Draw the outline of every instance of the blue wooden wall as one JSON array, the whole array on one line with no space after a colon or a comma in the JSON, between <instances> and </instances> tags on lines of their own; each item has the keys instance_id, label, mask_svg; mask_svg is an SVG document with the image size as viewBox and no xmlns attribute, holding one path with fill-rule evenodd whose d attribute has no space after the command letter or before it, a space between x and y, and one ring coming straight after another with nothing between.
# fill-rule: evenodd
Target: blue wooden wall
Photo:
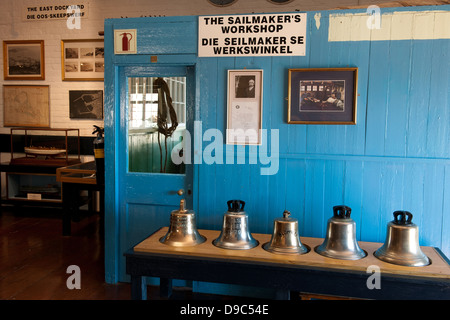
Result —
<instances>
[{"instance_id":1,"label":"blue wooden wall","mask_svg":"<svg viewBox=\"0 0 450 320\"><path fill-rule=\"evenodd\" d=\"M317 28L314 19L315 12L308 12L306 55L297 57L196 58L195 62L197 85L197 103L195 119L202 122L203 131L214 127L226 132L227 69L264 69L263 128L268 129L268 136L274 138L269 129L279 129L279 171L273 175L260 175L261 164L248 164L248 155L259 152L259 148L234 147L235 164L196 165L194 175L194 209L198 215L198 228L220 230L227 199L241 199L245 201L251 232L272 233L273 219L281 216L286 208L299 220L301 236L324 237L327 219L332 216L333 205L344 204L352 208L352 217L357 223L357 240L384 242L387 223L392 220L394 210L408 210L414 215L413 222L419 226L421 245L439 247L445 254L450 255L450 84L449 39L328 42L328 17L335 12L325 10L321 15L321 26ZM288 68L324 68L329 67L358 67L357 125L309 125L287 124ZM144 58L133 57L134 61L150 61L147 55L158 54L160 63L164 63L164 54L196 54L197 34L188 30L196 30L197 17L166 17L162 18L120 19L107 20L105 24L105 53L112 55L112 29L130 28L145 29L147 36L138 42L139 52ZM129 234L121 234L116 208L121 196L114 192L114 175L107 179L107 231L106 267L108 280L112 282L125 279L122 253L116 249L130 247L143 238L141 233L133 237L133 230L128 229ZM114 148L115 134L120 131L120 119L115 118L114 111L118 106L116 78L117 66L126 61L124 57L109 57L106 62L105 91L106 164L116 175L120 175L114 163L116 156ZM176 30L186 39L178 45L164 38L169 24L171 34ZM159 227L137 214L131 225L149 224L148 233ZM401 9L397 8L383 9L382 13L409 10L435 10L434 6ZM246 164L237 164L237 157L246 159ZM158 21L172 22L158 27ZM450 10L450 6L441 6L439 10ZM343 13L363 12L357 9ZM203 148L210 143L203 141Z\"/></svg>"}]
</instances>

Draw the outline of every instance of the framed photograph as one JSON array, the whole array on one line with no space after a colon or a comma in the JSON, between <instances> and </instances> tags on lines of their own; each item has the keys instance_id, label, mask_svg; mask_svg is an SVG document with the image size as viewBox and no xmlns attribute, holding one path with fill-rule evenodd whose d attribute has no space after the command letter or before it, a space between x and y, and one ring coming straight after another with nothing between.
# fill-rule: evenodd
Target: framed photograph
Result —
<instances>
[{"instance_id":1,"label":"framed photograph","mask_svg":"<svg viewBox=\"0 0 450 320\"><path fill-rule=\"evenodd\" d=\"M45 80L45 68L44 45L44 40L28 40L26 41L3 41L4 76L4 80Z\"/></svg>"},{"instance_id":2,"label":"framed photograph","mask_svg":"<svg viewBox=\"0 0 450 320\"><path fill-rule=\"evenodd\" d=\"M62 72L62 81L104 81L104 39L94 39L92 40L61 40L61 54L62 60L61 64Z\"/></svg>"},{"instance_id":3,"label":"framed photograph","mask_svg":"<svg viewBox=\"0 0 450 320\"><path fill-rule=\"evenodd\" d=\"M22 85L3 85L4 109L4 127L11 127L16 126L25 127L50 127L49 85L38 86Z\"/></svg>"},{"instance_id":4,"label":"framed photograph","mask_svg":"<svg viewBox=\"0 0 450 320\"><path fill-rule=\"evenodd\" d=\"M103 119L103 90L76 90L74 91L69 91L69 103L70 119Z\"/></svg>"},{"instance_id":5,"label":"framed photograph","mask_svg":"<svg viewBox=\"0 0 450 320\"><path fill-rule=\"evenodd\" d=\"M288 123L293 124L356 124L357 68L325 68L323 69L289 69L288 116Z\"/></svg>"},{"instance_id":6,"label":"framed photograph","mask_svg":"<svg viewBox=\"0 0 450 320\"><path fill-rule=\"evenodd\" d=\"M228 70L228 93L227 124L226 143L240 145L261 145L262 115L263 87L263 70L245 70Z\"/></svg>"}]
</instances>

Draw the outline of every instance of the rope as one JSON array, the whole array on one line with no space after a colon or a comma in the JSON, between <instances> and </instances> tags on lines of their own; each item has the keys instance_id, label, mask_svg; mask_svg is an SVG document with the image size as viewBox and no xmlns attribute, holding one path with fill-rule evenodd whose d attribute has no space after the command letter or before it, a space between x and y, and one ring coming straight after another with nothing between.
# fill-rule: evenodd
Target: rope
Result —
<instances>
[{"instance_id":1,"label":"rope","mask_svg":"<svg viewBox=\"0 0 450 320\"><path fill-rule=\"evenodd\" d=\"M170 96L170 91L168 86L166 82L161 78L157 78L155 81L155 85L158 89L158 115L157 119L158 137L158 143L160 151L160 163L161 167L160 172L162 173L166 172L167 154L167 138L171 136L175 131L178 125L176 112L172 104L172 99ZM160 139L160 134L165 135L165 154L164 167L163 164L162 155L162 151ZM171 124L169 128L167 121L167 116L169 112Z\"/></svg>"}]
</instances>

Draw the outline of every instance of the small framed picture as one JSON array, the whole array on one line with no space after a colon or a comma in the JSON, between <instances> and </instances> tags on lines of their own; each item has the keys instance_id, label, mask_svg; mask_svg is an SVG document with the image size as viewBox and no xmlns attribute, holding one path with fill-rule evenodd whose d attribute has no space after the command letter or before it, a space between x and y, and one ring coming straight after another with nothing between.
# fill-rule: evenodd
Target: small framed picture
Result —
<instances>
[{"instance_id":1,"label":"small framed picture","mask_svg":"<svg viewBox=\"0 0 450 320\"><path fill-rule=\"evenodd\" d=\"M288 123L293 124L356 124L357 68L326 68L322 69L289 69L288 116Z\"/></svg>"},{"instance_id":2,"label":"small framed picture","mask_svg":"<svg viewBox=\"0 0 450 320\"><path fill-rule=\"evenodd\" d=\"M75 90L73 91L69 91L69 105L70 119L103 119L103 90Z\"/></svg>"},{"instance_id":3,"label":"small framed picture","mask_svg":"<svg viewBox=\"0 0 450 320\"><path fill-rule=\"evenodd\" d=\"M45 68L44 45L44 40L28 40L26 41L3 41L4 78L4 80L45 80Z\"/></svg>"},{"instance_id":4,"label":"small framed picture","mask_svg":"<svg viewBox=\"0 0 450 320\"><path fill-rule=\"evenodd\" d=\"M94 39L92 40L61 40L61 55L62 81L104 81L104 39Z\"/></svg>"},{"instance_id":5,"label":"small framed picture","mask_svg":"<svg viewBox=\"0 0 450 320\"><path fill-rule=\"evenodd\" d=\"M228 70L228 100L226 144L249 145L261 145L262 115L263 87L263 70Z\"/></svg>"}]
</instances>

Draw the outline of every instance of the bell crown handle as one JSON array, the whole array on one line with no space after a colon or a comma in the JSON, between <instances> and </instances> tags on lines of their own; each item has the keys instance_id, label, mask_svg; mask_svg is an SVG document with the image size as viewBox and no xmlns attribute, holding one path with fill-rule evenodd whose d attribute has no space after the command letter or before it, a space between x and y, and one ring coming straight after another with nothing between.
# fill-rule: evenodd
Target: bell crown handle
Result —
<instances>
[{"instance_id":1,"label":"bell crown handle","mask_svg":"<svg viewBox=\"0 0 450 320\"><path fill-rule=\"evenodd\" d=\"M289 218L291 213L289 212L291 211L285 210L283 213L283 217L284 219L288 219Z\"/></svg>"},{"instance_id":2,"label":"bell crown handle","mask_svg":"<svg viewBox=\"0 0 450 320\"><path fill-rule=\"evenodd\" d=\"M244 210L245 202L241 200L229 200L228 202L227 200L228 210L230 212L241 212Z\"/></svg>"},{"instance_id":3,"label":"bell crown handle","mask_svg":"<svg viewBox=\"0 0 450 320\"><path fill-rule=\"evenodd\" d=\"M396 211L393 213L394 217L394 223L400 225L407 225L412 223L412 219L413 215L410 212L406 211L398 210L400 211Z\"/></svg>"},{"instance_id":4,"label":"bell crown handle","mask_svg":"<svg viewBox=\"0 0 450 320\"><path fill-rule=\"evenodd\" d=\"M186 209L186 203L185 199L181 199L180 202L180 204L179 208L178 213L185 213L189 210Z\"/></svg>"},{"instance_id":5,"label":"bell crown handle","mask_svg":"<svg viewBox=\"0 0 450 320\"><path fill-rule=\"evenodd\" d=\"M333 207L333 211L334 217L338 218L342 218L342 219L346 218L350 218L351 212L351 208L347 206L343 205L338 205L340 206L335 206Z\"/></svg>"}]
</instances>

